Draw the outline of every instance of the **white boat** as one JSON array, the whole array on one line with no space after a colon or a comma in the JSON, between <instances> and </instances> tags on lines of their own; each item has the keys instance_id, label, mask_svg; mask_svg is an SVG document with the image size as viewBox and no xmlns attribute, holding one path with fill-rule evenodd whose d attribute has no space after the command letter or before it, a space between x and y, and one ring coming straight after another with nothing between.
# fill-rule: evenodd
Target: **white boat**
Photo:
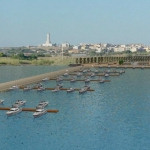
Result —
<instances>
[{"instance_id":1,"label":"white boat","mask_svg":"<svg viewBox=\"0 0 150 150\"><path fill-rule=\"evenodd\" d=\"M120 70L119 73L121 74L126 72L124 70Z\"/></svg>"},{"instance_id":2,"label":"white boat","mask_svg":"<svg viewBox=\"0 0 150 150\"><path fill-rule=\"evenodd\" d=\"M58 82L63 81L63 78L59 77L57 77L56 80Z\"/></svg>"},{"instance_id":3,"label":"white boat","mask_svg":"<svg viewBox=\"0 0 150 150\"><path fill-rule=\"evenodd\" d=\"M85 83L91 82L89 81L91 80L87 78L86 80L85 78Z\"/></svg>"},{"instance_id":4,"label":"white boat","mask_svg":"<svg viewBox=\"0 0 150 150\"><path fill-rule=\"evenodd\" d=\"M61 83L57 84L57 86L58 88L62 88L64 86L62 85L64 84Z\"/></svg>"},{"instance_id":5,"label":"white boat","mask_svg":"<svg viewBox=\"0 0 150 150\"><path fill-rule=\"evenodd\" d=\"M46 89L44 87L40 87L36 90L39 91L44 91Z\"/></svg>"},{"instance_id":6,"label":"white boat","mask_svg":"<svg viewBox=\"0 0 150 150\"><path fill-rule=\"evenodd\" d=\"M3 104L4 100L0 100L0 104Z\"/></svg>"},{"instance_id":7,"label":"white boat","mask_svg":"<svg viewBox=\"0 0 150 150\"><path fill-rule=\"evenodd\" d=\"M31 87L26 87L22 90L27 91L28 91L32 89Z\"/></svg>"},{"instance_id":8,"label":"white boat","mask_svg":"<svg viewBox=\"0 0 150 150\"><path fill-rule=\"evenodd\" d=\"M83 88L79 90L79 94L85 93L87 90L84 88Z\"/></svg>"},{"instance_id":9,"label":"white boat","mask_svg":"<svg viewBox=\"0 0 150 150\"><path fill-rule=\"evenodd\" d=\"M42 81L48 81L49 79L50 78L46 78L42 79Z\"/></svg>"},{"instance_id":10,"label":"white boat","mask_svg":"<svg viewBox=\"0 0 150 150\"><path fill-rule=\"evenodd\" d=\"M78 72L77 75L78 77L83 75L81 74L83 73Z\"/></svg>"},{"instance_id":11,"label":"white boat","mask_svg":"<svg viewBox=\"0 0 150 150\"><path fill-rule=\"evenodd\" d=\"M85 84L84 89L89 90L90 88L90 86L88 85L86 85Z\"/></svg>"},{"instance_id":12,"label":"white boat","mask_svg":"<svg viewBox=\"0 0 150 150\"><path fill-rule=\"evenodd\" d=\"M85 73L88 71L86 70L81 71L84 73Z\"/></svg>"},{"instance_id":13,"label":"white boat","mask_svg":"<svg viewBox=\"0 0 150 150\"><path fill-rule=\"evenodd\" d=\"M59 87L57 87L53 90L52 91L52 92L56 92L60 91Z\"/></svg>"},{"instance_id":14,"label":"white boat","mask_svg":"<svg viewBox=\"0 0 150 150\"><path fill-rule=\"evenodd\" d=\"M9 108L11 109L5 113L9 116L14 115L21 112L22 110L22 108L14 107L13 108Z\"/></svg>"},{"instance_id":15,"label":"white boat","mask_svg":"<svg viewBox=\"0 0 150 150\"><path fill-rule=\"evenodd\" d=\"M36 110L33 114L34 117L39 117L47 113L47 110L43 109L36 109Z\"/></svg>"},{"instance_id":16,"label":"white boat","mask_svg":"<svg viewBox=\"0 0 150 150\"><path fill-rule=\"evenodd\" d=\"M93 71L96 73L98 73L98 70Z\"/></svg>"},{"instance_id":17,"label":"white boat","mask_svg":"<svg viewBox=\"0 0 150 150\"><path fill-rule=\"evenodd\" d=\"M12 90L20 88L16 85L13 86L8 89Z\"/></svg>"},{"instance_id":18,"label":"white boat","mask_svg":"<svg viewBox=\"0 0 150 150\"><path fill-rule=\"evenodd\" d=\"M40 101L40 102L37 107L38 108L43 108L47 106L48 104L48 102L46 101Z\"/></svg>"},{"instance_id":19,"label":"white boat","mask_svg":"<svg viewBox=\"0 0 150 150\"><path fill-rule=\"evenodd\" d=\"M109 77L109 74L107 73L103 76L108 77Z\"/></svg>"},{"instance_id":20,"label":"white boat","mask_svg":"<svg viewBox=\"0 0 150 150\"><path fill-rule=\"evenodd\" d=\"M73 78L69 81L71 82L75 82L76 80L77 79Z\"/></svg>"},{"instance_id":21,"label":"white boat","mask_svg":"<svg viewBox=\"0 0 150 150\"><path fill-rule=\"evenodd\" d=\"M73 88L70 88L66 91L69 92L67 93L72 92L76 90Z\"/></svg>"},{"instance_id":22,"label":"white boat","mask_svg":"<svg viewBox=\"0 0 150 150\"><path fill-rule=\"evenodd\" d=\"M91 75L89 76L94 77L95 75L95 73L91 73Z\"/></svg>"},{"instance_id":23,"label":"white boat","mask_svg":"<svg viewBox=\"0 0 150 150\"><path fill-rule=\"evenodd\" d=\"M68 73L64 73L63 77L64 76L68 76L69 74Z\"/></svg>"},{"instance_id":24,"label":"white boat","mask_svg":"<svg viewBox=\"0 0 150 150\"><path fill-rule=\"evenodd\" d=\"M105 80L100 78L99 81L99 83L104 83L105 81Z\"/></svg>"},{"instance_id":25,"label":"white boat","mask_svg":"<svg viewBox=\"0 0 150 150\"><path fill-rule=\"evenodd\" d=\"M17 100L13 105L13 107L19 107L25 105L26 101L21 100Z\"/></svg>"}]
</instances>

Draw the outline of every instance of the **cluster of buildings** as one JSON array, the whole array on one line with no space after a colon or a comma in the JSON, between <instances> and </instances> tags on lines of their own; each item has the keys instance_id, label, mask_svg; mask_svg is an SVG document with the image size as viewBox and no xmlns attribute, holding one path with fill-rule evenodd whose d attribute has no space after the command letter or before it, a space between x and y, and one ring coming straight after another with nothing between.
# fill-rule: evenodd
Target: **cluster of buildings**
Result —
<instances>
[{"instance_id":1,"label":"cluster of buildings","mask_svg":"<svg viewBox=\"0 0 150 150\"><path fill-rule=\"evenodd\" d=\"M96 52L96 53L107 52L124 52L128 51L133 52L150 52L150 46L146 46L141 44L122 44L118 45L114 44L107 44L109 43L104 44L100 43L101 44L84 44L82 43L78 45L72 45L68 43L63 43L60 45L52 44L50 40L50 35L48 32L47 37L47 38L45 43L40 46L45 47L52 47L52 46L56 47L60 47L66 49L64 50L68 50L68 53L79 53L85 51L85 52L88 51L92 50Z\"/></svg>"},{"instance_id":2,"label":"cluster of buildings","mask_svg":"<svg viewBox=\"0 0 150 150\"><path fill-rule=\"evenodd\" d=\"M50 34L48 33L46 38L46 42L45 43L38 46L17 47L9 48L2 48L1 47L0 52L2 52L9 55L9 54L22 52L26 55L36 54L51 55L49 56L61 55L63 54L67 56L84 56L91 55L92 52L94 55L99 54L112 53L110 54L120 53L124 53L145 52L150 52L150 46L146 46L141 44L111 44L107 43L105 44L101 43L97 44L87 44L81 43L78 45L71 45L71 44L66 42L58 45L59 44L54 44L52 43L50 38Z\"/></svg>"}]
</instances>

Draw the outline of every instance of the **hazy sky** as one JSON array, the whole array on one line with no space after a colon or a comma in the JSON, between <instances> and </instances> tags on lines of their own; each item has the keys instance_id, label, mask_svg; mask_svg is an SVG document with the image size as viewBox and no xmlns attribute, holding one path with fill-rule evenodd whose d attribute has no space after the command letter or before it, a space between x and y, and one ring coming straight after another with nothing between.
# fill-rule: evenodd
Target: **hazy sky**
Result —
<instances>
[{"instance_id":1,"label":"hazy sky","mask_svg":"<svg viewBox=\"0 0 150 150\"><path fill-rule=\"evenodd\" d=\"M52 43L57 43L68 42L72 44L85 43L112 43L116 44L125 43L141 43L150 45L150 0L0 0L0 47L5 46L17 46L38 45L44 43L46 40L46 33L50 32Z\"/></svg>"}]
</instances>

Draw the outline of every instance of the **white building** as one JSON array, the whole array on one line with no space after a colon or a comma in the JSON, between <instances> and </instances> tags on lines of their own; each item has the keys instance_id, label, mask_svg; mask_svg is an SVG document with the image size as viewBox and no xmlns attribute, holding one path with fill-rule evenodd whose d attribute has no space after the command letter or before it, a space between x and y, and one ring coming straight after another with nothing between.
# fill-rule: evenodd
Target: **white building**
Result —
<instances>
[{"instance_id":1,"label":"white building","mask_svg":"<svg viewBox=\"0 0 150 150\"><path fill-rule=\"evenodd\" d=\"M50 40L50 34L48 32L47 37L46 43L42 44L42 46L47 47L53 46L52 45L52 44Z\"/></svg>"},{"instance_id":2,"label":"white building","mask_svg":"<svg viewBox=\"0 0 150 150\"><path fill-rule=\"evenodd\" d=\"M65 48L66 46L66 48L70 47L70 44L68 43L62 43L61 46Z\"/></svg>"}]
</instances>

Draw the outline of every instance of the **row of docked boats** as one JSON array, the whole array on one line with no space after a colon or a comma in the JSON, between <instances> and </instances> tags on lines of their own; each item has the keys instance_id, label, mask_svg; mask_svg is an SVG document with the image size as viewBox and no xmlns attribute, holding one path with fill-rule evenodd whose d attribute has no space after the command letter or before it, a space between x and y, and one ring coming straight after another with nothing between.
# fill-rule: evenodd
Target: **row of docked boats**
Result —
<instances>
[{"instance_id":1,"label":"row of docked boats","mask_svg":"<svg viewBox=\"0 0 150 150\"><path fill-rule=\"evenodd\" d=\"M8 116L11 116L19 113L22 112L22 107L21 106L25 105L26 101L20 100L19 100L15 102L12 106L9 111L6 112L7 117ZM47 113L47 110L45 108L48 104L48 102L46 101L41 101L36 107L36 109L34 113L33 114L34 117L39 117Z\"/></svg>"}]
</instances>

